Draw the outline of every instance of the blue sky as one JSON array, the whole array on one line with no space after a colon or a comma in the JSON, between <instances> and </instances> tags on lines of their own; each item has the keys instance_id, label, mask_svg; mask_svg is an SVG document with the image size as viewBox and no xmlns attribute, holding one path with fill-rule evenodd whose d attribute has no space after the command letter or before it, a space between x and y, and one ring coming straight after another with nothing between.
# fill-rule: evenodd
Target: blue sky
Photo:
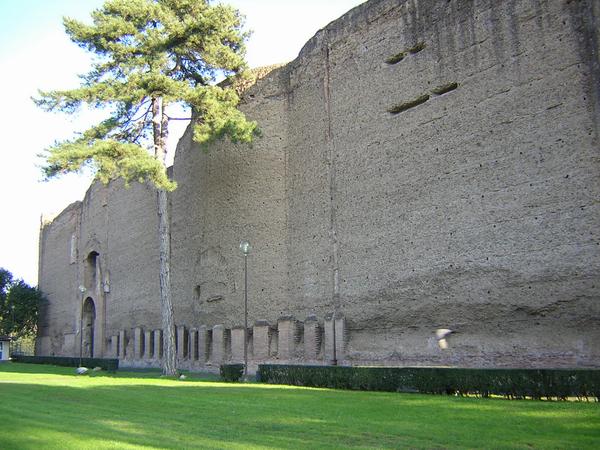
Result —
<instances>
[{"instance_id":1,"label":"blue sky","mask_svg":"<svg viewBox=\"0 0 600 450\"><path fill-rule=\"evenodd\" d=\"M61 18L67 16L87 21L91 11L103 4L102 0L0 0L0 70L4 89L0 110L0 190L3 202L2 215L0 222L0 265L33 285L37 283L37 258L40 215L59 212L73 201L81 200L90 182L90 176L71 175L48 182L40 182L39 160L36 155L55 141L71 137L75 131L82 131L101 117L97 112L75 117L45 113L37 109L29 99L40 89L66 89L78 86L77 74L86 73L90 60L85 52L70 42L64 33ZM296 1L274 0L226 0L247 16L247 27L254 32L248 44L247 60L252 67L288 61L294 59L304 43L321 28L364 0L308 0ZM182 132L184 123L179 130L171 130L169 148L175 148L176 141Z\"/></svg>"},{"instance_id":2,"label":"blue sky","mask_svg":"<svg viewBox=\"0 0 600 450\"><path fill-rule=\"evenodd\" d=\"M4 0L0 2L0 36L2 44L0 51L5 52L7 48L18 47L21 42L34 41L45 34L55 32L62 32L61 17L65 15L81 19L88 17L91 10L102 4L101 0L22 0L18 1Z\"/></svg>"}]
</instances>

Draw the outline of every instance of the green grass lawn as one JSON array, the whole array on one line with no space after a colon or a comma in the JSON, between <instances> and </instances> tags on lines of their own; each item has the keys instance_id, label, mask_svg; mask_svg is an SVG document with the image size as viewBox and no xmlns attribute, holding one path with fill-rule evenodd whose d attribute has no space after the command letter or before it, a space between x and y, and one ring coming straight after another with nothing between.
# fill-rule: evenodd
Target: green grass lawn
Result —
<instances>
[{"instance_id":1,"label":"green grass lawn","mask_svg":"<svg viewBox=\"0 0 600 450\"><path fill-rule=\"evenodd\" d=\"M73 368L6 363L0 365L0 449L202 448L311 448L547 448L566 449L600 448L600 403L568 402L517 401L406 394L341 391L255 384L229 384L191 379L183 381L158 378L158 373L123 373L76 377Z\"/></svg>"}]
</instances>

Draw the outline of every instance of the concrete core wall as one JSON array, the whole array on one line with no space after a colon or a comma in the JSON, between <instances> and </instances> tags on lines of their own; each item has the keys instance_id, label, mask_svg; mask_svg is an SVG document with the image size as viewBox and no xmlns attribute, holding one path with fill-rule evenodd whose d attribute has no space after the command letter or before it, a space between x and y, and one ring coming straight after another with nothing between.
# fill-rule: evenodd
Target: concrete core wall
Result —
<instances>
[{"instance_id":1,"label":"concrete core wall","mask_svg":"<svg viewBox=\"0 0 600 450\"><path fill-rule=\"evenodd\" d=\"M352 10L313 36L293 62L274 70L244 94L241 109L260 124L263 135L252 147L221 142L203 154L192 141L189 129L179 143L172 172L180 187L171 195L172 229L172 283L176 325L186 332L179 363L182 367L207 368L227 360L238 360L243 342L243 258L237 246L245 238L255 247L249 258L249 327L247 335L251 364L266 361L328 363L334 356L343 364L444 365L495 367L599 367L600 312L599 163L600 74L598 19L600 8L595 1L408 1L372 0ZM41 231L40 286L50 299L40 330L39 353L70 354L78 350L78 292L90 252L99 253L98 284L86 288L104 315L95 336L98 354L118 354L129 365L159 365L160 330L155 195L150 187L140 185L127 189L116 182L107 187L94 183L83 203L72 205ZM447 350L439 347L434 330L452 329ZM69 249L75 239L76 258Z\"/></svg>"}]
</instances>

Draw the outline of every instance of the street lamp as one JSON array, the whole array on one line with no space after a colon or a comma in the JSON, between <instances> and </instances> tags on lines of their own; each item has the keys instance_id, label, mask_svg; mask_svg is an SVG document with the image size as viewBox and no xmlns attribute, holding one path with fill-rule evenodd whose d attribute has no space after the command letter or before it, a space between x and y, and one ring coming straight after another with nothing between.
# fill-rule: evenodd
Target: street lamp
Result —
<instances>
[{"instance_id":1,"label":"street lamp","mask_svg":"<svg viewBox=\"0 0 600 450\"><path fill-rule=\"evenodd\" d=\"M86 292L86 288L82 285L81 284L78 288L78 289L81 295L80 308L81 306L80 317L80 331L79 329L80 337L80 344L79 367L82 367L82 358L83 336L83 310L84 306L83 301L84 293Z\"/></svg>"},{"instance_id":2,"label":"street lamp","mask_svg":"<svg viewBox=\"0 0 600 450\"><path fill-rule=\"evenodd\" d=\"M332 332L333 354L332 365L337 366L337 353L336 332L336 317L335 304L334 307L334 311L332 315Z\"/></svg>"},{"instance_id":3,"label":"street lamp","mask_svg":"<svg viewBox=\"0 0 600 450\"><path fill-rule=\"evenodd\" d=\"M244 335L244 380L248 379L247 378L248 356L247 358L247 330L248 326L247 321L248 317L247 310L248 299L247 295L248 289L248 279L247 275L248 271L247 260L249 254L252 248L249 242L245 240L241 240L239 248L244 256Z\"/></svg>"}]
</instances>

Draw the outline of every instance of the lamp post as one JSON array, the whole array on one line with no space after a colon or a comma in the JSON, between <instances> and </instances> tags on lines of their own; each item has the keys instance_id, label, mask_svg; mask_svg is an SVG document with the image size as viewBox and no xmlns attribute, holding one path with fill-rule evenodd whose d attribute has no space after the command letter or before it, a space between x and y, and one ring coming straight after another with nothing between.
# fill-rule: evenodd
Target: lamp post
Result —
<instances>
[{"instance_id":1,"label":"lamp post","mask_svg":"<svg viewBox=\"0 0 600 450\"><path fill-rule=\"evenodd\" d=\"M79 367L82 367L82 361L83 339L83 314L84 302L83 300L86 289L84 286L80 285L78 289L81 295L80 302L81 311L80 312L80 331L79 329L80 337L80 342L79 363Z\"/></svg>"},{"instance_id":2,"label":"lamp post","mask_svg":"<svg viewBox=\"0 0 600 450\"><path fill-rule=\"evenodd\" d=\"M337 366L337 353L336 332L336 317L335 304L334 307L334 311L332 315L332 332L333 354L332 365Z\"/></svg>"},{"instance_id":3,"label":"lamp post","mask_svg":"<svg viewBox=\"0 0 600 450\"><path fill-rule=\"evenodd\" d=\"M249 242L245 240L241 240L239 248L244 256L244 331L243 335L244 341L244 380L248 379L247 378L248 356L247 358L247 330L248 326L247 322L248 316L247 312L248 298L247 294L248 290L248 267L247 262L248 256L252 248Z\"/></svg>"}]
</instances>

